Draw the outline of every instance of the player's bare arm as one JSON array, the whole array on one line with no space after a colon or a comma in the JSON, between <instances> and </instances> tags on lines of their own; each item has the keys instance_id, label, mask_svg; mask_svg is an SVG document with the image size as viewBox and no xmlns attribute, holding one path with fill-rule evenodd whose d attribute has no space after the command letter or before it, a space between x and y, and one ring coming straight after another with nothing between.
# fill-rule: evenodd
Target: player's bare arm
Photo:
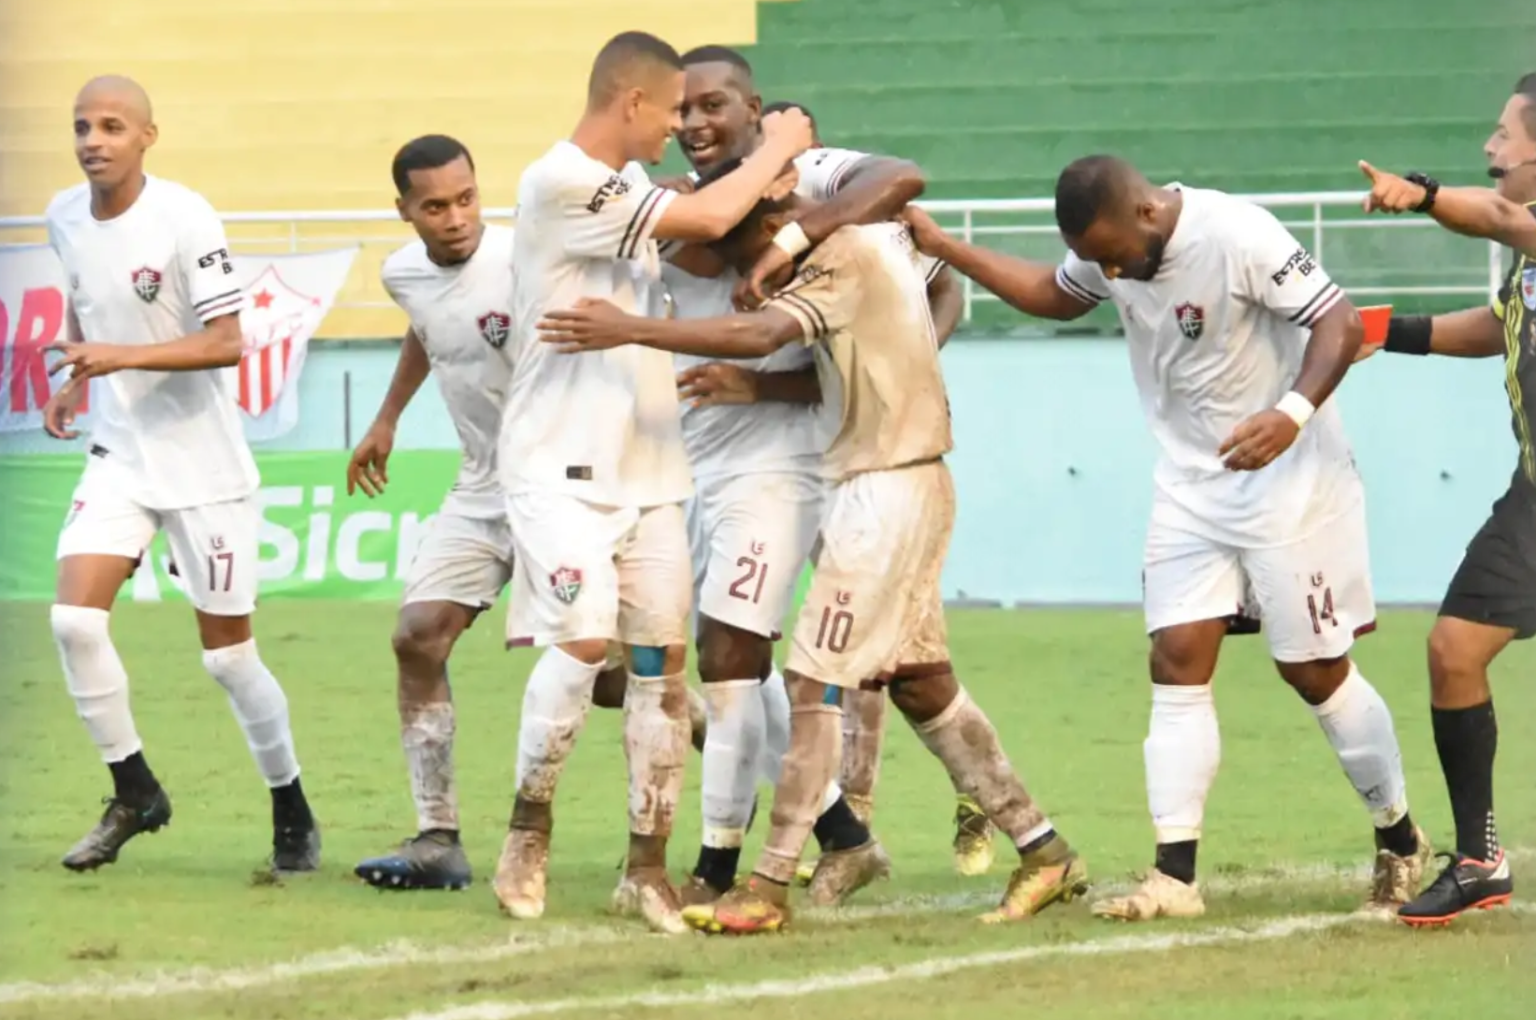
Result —
<instances>
[{"instance_id":1,"label":"player's bare arm","mask_svg":"<svg viewBox=\"0 0 1536 1020\"><path fill-rule=\"evenodd\" d=\"M787 164L809 148L812 140L809 120L796 110L764 117L762 124L763 144L733 172L718 180L710 188L679 195L667 207L652 234L659 240L708 242L721 238L734 226L770 191L785 172Z\"/></svg>"},{"instance_id":2,"label":"player's bare arm","mask_svg":"<svg viewBox=\"0 0 1536 1020\"><path fill-rule=\"evenodd\" d=\"M872 224L892 219L925 191L926 179L920 168L910 161L884 156L866 156L844 173L837 191L825 201L808 209L794 224L785 228L791 237L766 249L743 279L742 291L745 299L754 306L766 300L766 292L788 281L796 255L819 244L843 226Z\"/></svg>"},{"instance_id":3,"label":"player's bare arm","mask_svg":"<svg viewBox=\"0 0 1536 1020\"><path fill-rule=\"evenodd\" d=\"M687 368L678 375L679 397L697 407L728 405L744 405L767 402L818 405L823 401L819 378L814 367L785 371L758 371L730 362L714 362Z\"/></svg>"},{"instance_id":4,"label":"player's bare arm","mask_svg":"<svg viewBox=\"0 0 1536 1020\"><path fill-rule=\"evenodd\" d=\"M731 359L762 358L805 335L803 327L792 315L770 306L759 311L705 319L659 319L629 315L605 300L584 300L572 309L546 312L538 327L543 342L554 344L563 353L582 353L633 344L678 354Z\"/></svg>"},{"instance_id":5,"label":"player's bare arm","mask_svg":"<svg viewBox=\"0 0 1536 1020\"><path fill-rule=\"evenodd\" d=\"M243 353L244 343L237 313L210 319L202 330L168 342L143 345L88 342L51 344L44 350L64 355L49 371L55 373L70 368L73 373L72 382L125 370L184 372L230 367L238 364Z\"/></svg>"},{"instance_id":6,"label":"player's bare arm","mask_svg":"<svg viewBox=\"0 0 1536 1020\"><path fill-rule=\"evenodd\" d=\"M1371 191L1362 204L1367 212L1386 212L1395 214L1418 211L1425 212L1447 229L1463 235L1491 240L1530 256L1536 256L1536 220L1529 209L1505 198L1493 189L1468 187L1438 187L1431 202L1426 186L1378 169L1362 160L1359 167L1371 183Z\"/></svg>"},{"instance_id":7,"label":"player's bare arm","mask_svg":"<svg viewBox=\"0 0 1536 1020\"><path fill-rule=\"evenodd\" d=\"M370 499L381 494L387 484L387 461L392 451L395 434L399 419L429 375L430 363L425 349L413 328L408 328L403 338L397 363L390 385L372 424L350 458L347 469L347 494L351 495L360 488Z\"/></svg>"},{"instance_id":8,"label":"player's bare arm","mask_svg":"<svg viewBox=\"0 0 1536 1020\"><path fill-rule=\"evenodd\" d=\"M1358 354L1364 335L1364 328L1357 310L1347 298L1341 298L1313 324L1300 373L1290 392L1305 399L1312 409L1320 407L1334 392ZM1218 451L1229 470L1254 471L1266 466L1288 449L1299 434L1305 418L1285 406L1281 405L1255 414L1239 424Z\"/></svg>"},{"instance_id":9,"label":"player's bare arm","mask_svg":"<svg viewBox=\"0 0 1536 1020\"><path fill-rule=\"evenodd\" d=\"M1092 307L1062 289L1056 278L1056 266L1028 261L970 244L953 237L940 228L927 213L910 205L902 214L911 227L919 251L946 263L956 271L968 277L1019 311L1035 317L1066 321L1076 319L1088 313Z\"/></svg>"},{"instance_id":10,"label":"player's bare arm","mask_svg":"<svg viewBox=\"0 0 1536 1020\"><path fill-rule=\"evenodd\" d=\"M79 437L79 432L72 428L80 405L87 391L85 383L73 384L71 380L52 394L43 411L44 428L46 433L56 439L71 440ZM66 342L70 344L83 344L83 333L72 301L69 301L66 312Z\"/></svg>"},{"instance_id":11,"label":"player's bare arm","mask_svg":"<svg viewBox=\"0 0 1536 1020\"><path fill-rule=\"evenodd\" d=\"M964 316L964 291L956 275L947 268L940 268L928 285L927 293L937 341L942 349Z\"/></svg>"}]
</instances>

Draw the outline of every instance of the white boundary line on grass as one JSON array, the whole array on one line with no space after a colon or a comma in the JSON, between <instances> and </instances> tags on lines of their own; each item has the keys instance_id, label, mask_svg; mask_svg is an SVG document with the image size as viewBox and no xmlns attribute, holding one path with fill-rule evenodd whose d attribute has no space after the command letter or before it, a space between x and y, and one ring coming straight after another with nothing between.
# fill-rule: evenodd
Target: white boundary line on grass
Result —
<instances>
[{"instance_id":1,"label":"white boundary line on grass","mask_svg":"<svg viewBox=\"0 0 1536 1020\"><path fill-rule=\"evenodd\" d=\"M0 1005L63 999L137 999L186 994L212 994L243 991L312 977L431 964L447 966L490 962L549 951L626 942L651 936L636 928L602 924L566 925L519 930L505 941L469 946L424 946L404 940L365 950L345 948L303 956L290 961L254 967L223 969L200 967L134 976L99 973L83 978L58 983L24 982L0 984ZM1216 875L1202 883L1202 890L1219 895L1365 883L1370 868L1320 865L1277 865L1234 876ZM878 904L801 911L799 916L825 924L845 924L891 917L918 916L986 908L996 903L997 890L991 886L981 892L903 897ZM1094 895L1114 894L1130 887L1122 883L1096 884ZM1536 859L1536 848L1507 850L1513 862ZM1343 923L1353 919L1354 914L1324 915ZM1071 946L1052 946L1052 952L1074 951ZM1073 944L1093 947L1100 942Z\"/></svg>"}]
</instances>

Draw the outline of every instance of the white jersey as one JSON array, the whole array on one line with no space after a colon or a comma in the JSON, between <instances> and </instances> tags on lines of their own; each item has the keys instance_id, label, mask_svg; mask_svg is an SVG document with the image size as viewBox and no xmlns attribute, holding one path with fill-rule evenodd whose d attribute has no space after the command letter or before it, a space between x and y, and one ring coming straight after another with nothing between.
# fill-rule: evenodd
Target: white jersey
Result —
<instances>
[{"instance_id":1,"label":"white jersey","mask_svg":"<svg viewBox=\"0 0 1536 1020\"><path fill-rule=\"evenodd\" d=\"M1238 546L1257 547L1300 539L1299 529L1327 523L1329 509L1348 510L1360 497L1359 479L1335 402L1325 402L1286 453L1258 472L1233 472L1224 468L1217 449L1241 421L1274 405L1297 379L1312 325L1344 296L1320 265L1269 210L1217 191L1174 186L1183 196L1183 209L1153 281L1107 280L1097 265L1069 255L1057 272L1058 284L1087 303L1114 300L1126 332L1133 373L1149 425L1161 449L1154 483L1210 537Z\"/></svg>"},{"instance_id":2,"label":"white jersey","mask_svg":"<svg viewBox=\"0 0 1536 1020\"><path fill-rule=\"evenodd\" d=\"M148 176L143 192L129 209L110 221L92 217L90 188L85 183L56 194L45 213L49 243L63 264L70 299L86 342L152 346L200 331L209 320L241 312L246 297L235 275L222 222L206 199L182 185ZM182 372L123 371L102 377L95 389L91 443L116 476L121 493L146 509L173 510L240 499L255 491L260 479L242 429L232 368Z\"/></svg>"},{"instance_id":3,"label":"white jersey","mask_svg":"<svg viewBox=\"0 0 1536 1020\"><path fill-rule=\"evenodd\" d=\"M497 474L496 457L503 406L512 373L506 345L512 332L513 284L512 256L514 233L511 227L487 224L476 252L465 263L447 267L432 262L422 241L415 241L394 252L383 265L382 278L387 292L409 317L411 327L424 347L461 444L462 462L458 477L444 504L444 510L475 519L501 519L506 512Z\"/></svg>"},{"instance_id":4,"label":"white jersey","mask_svg":"<svg viewBox=\"0 0 1536 1020\"><path fill-rule=\"evenodd\" d=\"M545 311L569 308L583 298L605 298L629 313L658 316L665 312L659 256L652 232L677 193L654 186L638 163L617 172L563 140L525 170L519 188L519 223L514 242L515 292L513 374L504 413L499 458L501 479L509 495L529 491L564 493L597 505L644 507L680 502L693 492L680 432L676 383L670 354L639 346L565 355L539 340L537 323Z\"/></svg>"},{"instance_id":5,"label":"white jersey","mask_svg":"<svg viewBox=\"0 0 1536 1020\"><path fill-rule=\"evenodd\" d=\"M782 471L819 471L821 457L840 424L839 395L824 393L823 405L816 407L777 402L737 406L683 407L682 432L694 477L701 480ZM699 278L669 263L663 266L663 277L674 302L677 318L706 318L733 314L732 295L739 276L731 270L716 278ZM837 192L849 170L869 155L855 150L821 148L807 151L794 161L799 177L796 195L823 202ZM739 363L751 370L770 372L796 371L814 365L811 348L793 343L765 357ZM707 357L675 355L678 370L720 360ZM925 267L936 273L938 262Z\"/></svg>"}]
</instances>

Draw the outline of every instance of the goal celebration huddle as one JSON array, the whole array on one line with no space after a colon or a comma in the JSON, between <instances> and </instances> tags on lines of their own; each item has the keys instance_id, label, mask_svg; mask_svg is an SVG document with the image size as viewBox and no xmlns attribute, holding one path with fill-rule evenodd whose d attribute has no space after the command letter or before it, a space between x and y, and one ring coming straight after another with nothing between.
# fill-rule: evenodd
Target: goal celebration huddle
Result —
<instances>
[{"instance_id":1,"label":"goal celebration huddle","mask_svg":"<svg viewBox=\"0 0 1536 1020\"><path fill-rule=\"evenodd\" d=\"M1511 900L1510 864L1498 841L1492 781L1497 732L1487 667L1508 643L1536 635L1536 467L1529 392L1536 392L1536 74L1518 81L1484 150L1495 188L1463 188L1362 163L1366 212L1431 216L1445 229L1506 245L1512 260L1497 304L1439 316L1366 316L1273 213L1244 199L1188 183L1155 183L1118 156L1084 155L1060 171L1053 209L1065 251L1057 263L1034 263L953 237L919 208L925 172L907 159L838 148L796 102L763 103L747 59L725 45L678 51L649 33L622 32L596 54L580 121L521 173L514 226L483 222L479 179L511 168L477 167L466 141L435 133L403 142L390 167L399 214L417 236L383 263L383 287L409 320L387 395L344 469L349 493L384 492L401 415L433 376L460 441L462 468L413 557L393 635L400 742L416 816L413 836L351 866L366 885L412 894L472 887L482 849L462 834L455 773L454 644L509 591L505 644L540 649L517 712L506 832L488 886L507 918L534 922L563 894L550 879L562 775L593 707L621 712L629 823L612 909L659 933L755 934L785 929L797 899L835 907L894 871L879 837L877 783L890 704L954 787L953 864L965 876L988 873L1000 835L1017 853L987 923L1015 923L1083 897L1106 920L1150 922L1206 912L1196 859L1223 747L1212 681L1226 639L1264 641L1279 676L1312 715L1361 803L1360 850L1372 863L1363 909L1421 927ZM226 370L241 359L240 291L220 217L198 193L143 170L157 135L150 97L130 78L90 80L73 107L75 151L86 182L59 193L47 209L47 236L68 277L67 341L51 349L59 384L44 413L48 433L68 439L89 380L100 378L84 469L59 535L52 627L67 690L113 781L106 812L61 861L78 872L114 863L132 840L170 825L173 802L133 724L127 673L108 632L113 601L161 530L196 616L205 670L223 689L272 802L271 869L282 876L321 868L322 827L301 783L303 727L257 647L258 478ZM1027 776L1061 762L1013 758L952 660L940 582L962 489L945 466L953 443L941 351L963 316L962 275L1031 318L1069 321L1114 306L1157 457L1141 571L1152 696L1144 759L1152 870L1129 892L1095 897L1086 847L1031 794ZM1443 863L1412 812L1392 711L1350 654L1376 623L1363 483L1333 393L1354 364L1377 353L1504 358L1520 464L1450 584L1427 648L1434 736L1456 827ZM688 769L701 776L702 839L681 874L670 844ZM674 141L693 170L668 181L648 175ZM756 859L742 860L751 828L766 834ZM810 589L794 611L795 588L809 564Z\"/></svg>"}]
</instances>

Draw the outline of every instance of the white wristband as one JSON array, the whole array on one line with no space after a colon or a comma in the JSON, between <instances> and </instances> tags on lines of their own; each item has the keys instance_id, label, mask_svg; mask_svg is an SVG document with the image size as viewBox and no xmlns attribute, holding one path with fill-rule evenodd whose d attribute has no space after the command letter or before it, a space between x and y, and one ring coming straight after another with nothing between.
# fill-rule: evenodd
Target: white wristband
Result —
<instances>
[{"instance_id":1,"label":"white wristband","mask_svg":"<svg viewBox=\"0 0 1536 1020\"><path fill-rule=\"evenodd\" d=\"M800 224L793 221L784 226L775 234L772 243L792 258L798 257L811 247L809 240Z\"/></svg>"},{"instance_id":2,"label":"white wristband","mask_svg":"<svg viewBox=\"0 0 1536 1020\"><path fill-rule=\"evenodd\" d=\"M1315 412L1316 408L1306 397L1294 391L1289 391L1275 404L1275 409L1285 414L1295 422L1298 428L1304 428Z\"/></svg>"}]
</instances>

